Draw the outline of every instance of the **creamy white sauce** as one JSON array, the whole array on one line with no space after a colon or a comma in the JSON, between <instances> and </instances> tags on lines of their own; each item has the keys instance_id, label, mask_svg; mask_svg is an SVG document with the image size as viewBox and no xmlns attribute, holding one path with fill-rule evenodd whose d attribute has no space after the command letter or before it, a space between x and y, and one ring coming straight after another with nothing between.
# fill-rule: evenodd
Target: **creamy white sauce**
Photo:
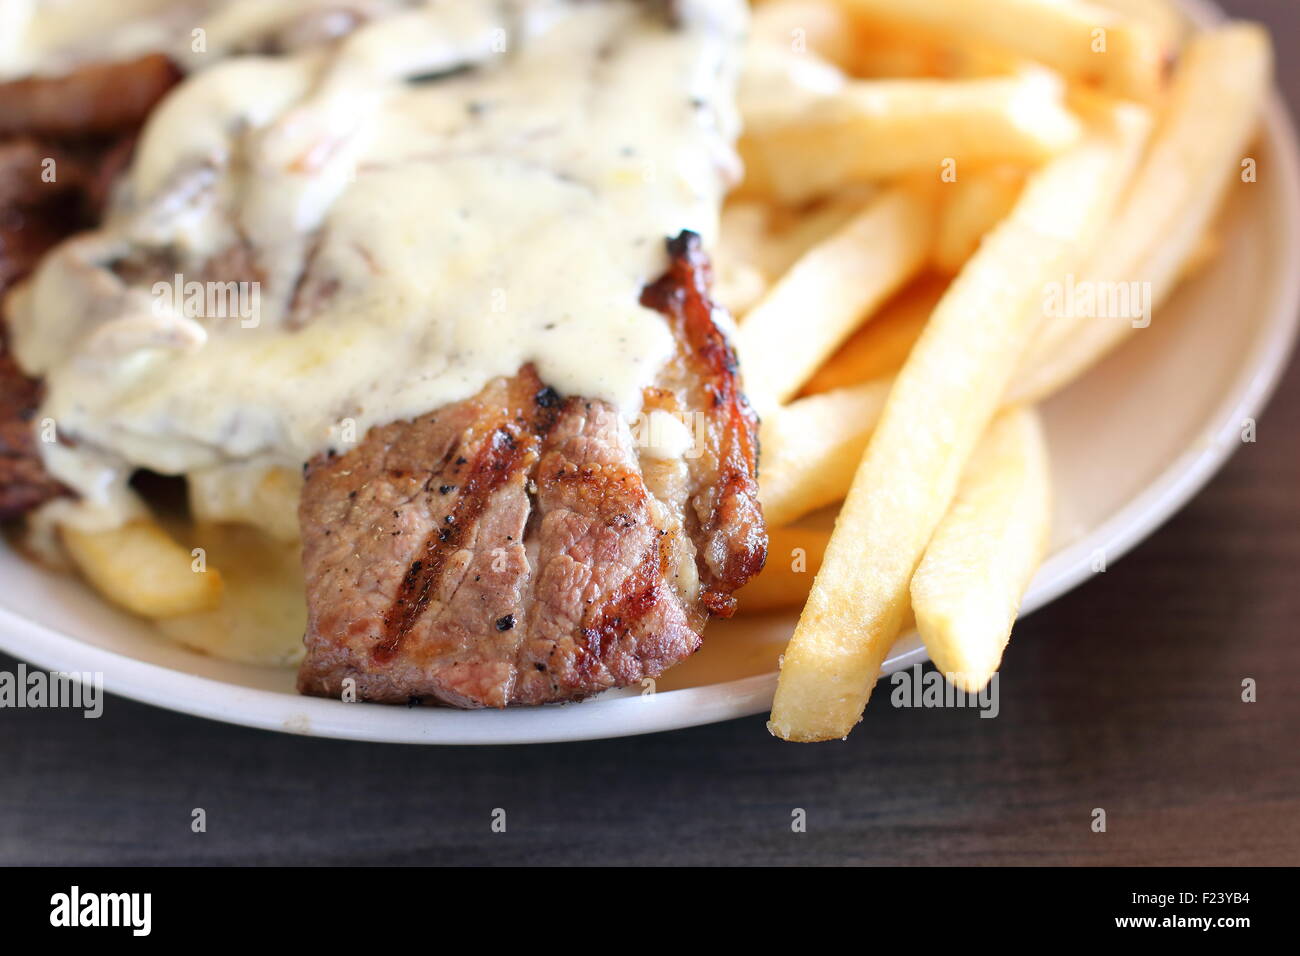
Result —
<instances>
[{"instance_id":1,"label":"creamy white sauce","mask_svg":"<svg viewBox=\"0 0 1300 956\"><path fill-rule=\"evenodd\" d=\"M125 59L161 51L187 70L199 69L236 52L252 52L272 44L279 48L301 48L344 33L359 20L377 19L419 4L419 0L1 0L0 5L0 79L30 75L59 75L81 64Z\"/></svg>"},{"instance_id":2,"label":"creamy white sauce","mask_svg":"<svg viewBox=\"0 0 1300 956\"><path fill-rule=\"evenodd\" d=\"M89 524L121 520L133 506L123 481L135 466L178 475L292 468L325 449L347 450L373 425L412 417L473 394L488 380L534 361L543 379L562 393L609 400L630 418L674 346L664 318L637 304L641 288L665 268L664 239L687 227L712 238L723 191L735 174L733 88L745 13L741 0L683 0L670 27L659 3L457 0L397 12L359 29L337 45L279 57L240 57L206 67L172 93L147 125L125 187L103 229L61 245L8 303L15 354L27 371L45 377L47 393L39 418L51 418L72 447L45 445L48 467L83 496L62 518ZM188 314L182 289L188 280L252 278L247 275L203 274L204 263L242 241L250 245L262 274L255 315ZM115 259L165 249L181 278L177 292L125 285L108 267ZM316 305L293 312L294 288L306 267L325 293ZM459 69L465 71L414 85L409 76Z\"/></svg>"},{"instance_id":3,"label":"creamy white sauce","mask_svg":"<svg viewBox=\"0 0 1300 956\"><path fill-rule=\"evenodd\" d=\"M197 10L206 5L199 2L180 4L162 0L3 0L0 4L0 79L32 74L59 74L80 63L90 60L119 59L174 46L180 27L172 22L172 14L176 12L193 23Z\"/></svg>"}]
</instances>

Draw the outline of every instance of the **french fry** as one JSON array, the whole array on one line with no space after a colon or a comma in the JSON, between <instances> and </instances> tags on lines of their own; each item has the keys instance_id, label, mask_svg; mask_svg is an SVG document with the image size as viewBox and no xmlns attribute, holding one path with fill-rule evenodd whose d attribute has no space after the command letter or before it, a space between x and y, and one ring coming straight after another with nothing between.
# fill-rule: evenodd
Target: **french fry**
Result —
<instances>
[{"instance_id":1,"label":"french fry","mask_svg":"<svg viewBox=\"0 0 1300 956\"><path fill-rule=\"evenodd\" d=\"M921 77L954 79L977 77L993 77L1014 73L1027 63L1022 57L956 36L938 36L927 31L859 16L848 18L855 28L857 43L852 62L843 68L856 77L876 78ZM840 10L848 10L845 4L839 3Z\"/></svg>"},{"instance_id":2,"label":"french fry","mask_svg":"<svg viewBox=\"0 0 1300 956\"><path fill-rule=\"evenodd\" d=\"M1200 274L1208 265L1216 259L1222 250L1223 240L1221 236L1212 225L1200 238L1181 265L1175 283L1177 285L1189 280Z\"/></svg>"},{"instance_id":3,"label":"french fry","mask_svg":"<svg viewBox=\"0 0 1300 956\"><path fill-rule=\"evenodd\" d=\"M853 66L858 43L856 23L841 6L817 0L774 0L756 7L751 18L751 37L756 41L782 47L796 53L811 52L845 70Z\"/></svg>"},{"instance_id":4,"label":"french fry","mask_svg":"<svg viewBox=\"0 0 1300 956\"><path fill-rule=\"evenodd\" d=\"M305 651L301 637L307 624L300 544L274 537L253 525L244 523L199 524L189 529L192 540L205 549L207 560L227 570L221 577L223 588L218 602L213 607L170 616L157 621L159 629L180 644L220 658L261 666L281 666L299 661Z\"/></svg>"},{"instance_id":5,"label":"french fry","mask_svg":"<svg viewBox=\"0 0 1300 956\"><path fill-rule=\"evenodd\" d=\"M873 181L918 171L938 178L946 165L959 171L1001 161L1034 167L1077 141L1081 125L1063 103L1064 85L1052 72L1034 67L1010 77L968 79L857 80L830 94L787 97L761 109L745 110L746 133L739 147L746 164L746 190L796 204L856 182Z\"/></svg>"},{"instance_id":6,"label":"french fry","mask_svg":"<svg viewBox=\"0 0 1300 956\"><path fill-rule=\"evenodd\" d=\"M1101 295L1136 288L1154 309L1165 299L1187 269L1247 149L1267 93L1272 60L1268 34L1252 24L1234 24L1192 38L1175 75L1166 111L1148 152L1121 207L1079 282ZM1070 383L1150 318L1128 314L1045 317L1025 354L1008 400L1019 403L1033 402Z\"/></svg>"},{"instance_id":7,"label":"french fry","mask_svg":"<svg viewBox=\"0 0 1300 956\"><path fill-rule=\"evenodd\" d=\"M1168 51L1161 46L1161 36L1141 21L1120 16L1112 10L1089 3L1057 0L932 0L841 0L849 11L878 21L919 28L946 39L982 42L1047 65L1074 82L1097 85L1120 96L1140 100L1151 100L1159 89L1163 64Z\"/></svg>"},{"instance_id":8,"label":"french fry","mask_svg":"<svg viewBox=\"0 0 1300 956\"><path fill-rule=\"evenodd\" d=\"M950 183L945 183L940 192L941 203L934 246L933 261L936 268L947 274L955 274L974 252L982 239L1013 207L1024 182L1024 170L1013 166L995 165L967 172Z\"/></svg>"},{"instance_id":9,"label":"french fry","mask_svg":"<svg viewBox=\"0 0 1300 956\"><path fill-rule=\"evenodd\" d=\"M729 260L717 259L715 264L712 297L734 317L742 316L757 301L763 296L769 287L769 282L766 276L751 263L741 260Z\"/></svg>"},{"instance_id":10,"label":"french fry","mask_svg":"<svg viewBox=\"0 0 1300 956\"><path fill-rule=\"evenodd\" d=\"M223 589L222 577L215 567L196 572L192 554L171 538L155 520L147 518L134 520L115 528L97 531L83 531L67 525L61 529L63 542L75 565L102 596L134 613L151 618L162 618L213 609L220 603Z\"/></svg>"},{"instance_id":11,"label":"french fry","mask_svg":"<svg viewBox=\"0 0 1300 956\"><path fill-rule=\"evenodd\" d=\"M763 248L763 265L775 279L781 277L805 254L818 244L829 238L862 212L871 201L880 195L880 188L869 184L858 184L847 187L810 204L802 205L795 209L785 206L772 206L769 221L768 241Z\"/></svg>"},{"instance_id":12,"label":"french fry","mask_svg":"<svg viewBox=\"0 0 1300 956\"><path fill-rule=\"evenodd\" d=\"M762 37L756 36L746 45L737 87L737 107L746 125L757 123L762 125L787 123L801 112L805 105L823 98L836 96L851 85L850 76L833 62L807 50L800 51L791 44L765 41Z\"/></svg>"},{"instance_id":13,"label":"french fry","mask_svg":"<svg viewBox=\"0 0 1300 956\"><path fill-rule=\"evenodd\" d=\"M297 506L303 482L302 470L279 467L225 465L214 468L192 470L185 476L190 515L195 523L205 529L212 526L245 525L260 529L279 541L296 542L300 540ZM205 542L200 542L211 553L213 549ZM219 566L226 563L218 559Z\"/></svg>"},{"instance_id":14,"label":"french fry","mask_svg":"<svg viewBox=\"0 0 1300 956\"><path fill-rule=\"evenodd\" d=\"M830 535L829 531L820 529L788 528L769 529L768 559L762 572L736 593L739 614L763 613L801 606L806 599L814 577L821 565L823 554Z\"/></svg>"},{"instance_id":15,"label":"french fry","mask_svg":"<svg viewBox=\"0 0 1300 956\"><path fill-rule=\"evenodd\" d=\"M940 78L945 76L950 48L930 37L923 37L891 25L877 22L867 22L860 30L860 38L848 70L855 75L871 78Z\"/></svg>"},{"instance_id":16,"label":"french fry","mask_svg":"<svg viewBox=\"0 0 1300 956\"><path fill-rule=\"evenodd\" d=\"M909 604L909 583L927 544L947 510L972 449L993 416L1038 312L1043 288L1066 271L1091 244L1130 174L1146 132L1145 113L1120 107L1114 111L1114 123L1095 130L1080 145L1034 174L1013 211L987 238L950 287L894 383L838 519L809 599L785 654L768 729L786 740L810 741L843 738L860 719L885 657L897 636Z\"/></svg>"},{"instance_id":17,"label":"french fry","mask_svg":"<svg viewBox=\"0 0 1300 956\"><path fill-rule=\"evenodd\" d=\"M777 528L844 497L889 393L891 382L879 381L811 396L773 410L764 416L761 433L763 455L759 494L768 526Z\"/></svg>"},{"instance_id":18,"label":"french fry","mask_svg":"<svg viewBox=\"0 0 1300 956\"><path fill-rule=\"evenodd\" d=\"M918 271L929 253L933 226L933 206L930 191L899 187L885 191L842 228L804 254L744 318L738 329L737 349L744 364L751 398L761 410L789 399L860 322Z\"/></svg>"},{"instance_id":19,"label":"french fry","mask_svg":"<svg viewBox=\"0 0 1300 956\"><path fill-rule=\"evenodd\" d=\"M1160 47L1170 56L1182 48L1190 29L1190 23L1171 0L1090 0L1097 5L1110 10L1123 17L1143 24L1155 37Z\"/></svg>"},{"instance_id":20,"label":"french fry","mask_svg":"<svg viewBox=\"0 0 1300 956\"><path fill-rule=\"evenodd\" d=\"M1050 468L1041 428L1034 410L1012 408L999 414L977 446L962 476L955 499L938 526L911 581L910 592L918 630L937 669L956 687L973 694L981 690L997 669L1017 616L1020 601L1046 549L1050 520Z\"/></svg>"},{"instance_id":21,"label":"french fry","mask_svg":"<svg viewBox=\"0 0 1300 956\"><path fill-rule=\"evenodd\" d=\"M807 396L893 376L903 364L947 286L947 280L935 275L923 275L897 294L873 317L853 334L814 374L803 387L802 394Z\"/></svg>"},{"instance_id":22,"label":"french fry","mask_svg":"<svg viewBox=\"0 0 1300 956\"><path fill-rule=\"evenodd\" d=\"M845 189L795 213L762 200L744 199L729 201L722 211L718 244L714 254L715 268L715 297L735 315L742 315L767 292L774 280L784 274L808 250L834 233L860 212L875 193L871 186L859 186Z\"/></svg>"},{"instance_id":23,"label":"french fry","mask_svg":"<svg viewBox=\"0 0 1300 956\"><path fill-rule=\"evenodd\" d=\"M863 18L856 18L862 21L857 25L857 42L851 64L843 68L853 75L866 78L966 78L1014 74L1026 64L1025 59L978 43L973 44L951 38L944 39L920 34L917 30Z\"/></svg>"}]
</instances>

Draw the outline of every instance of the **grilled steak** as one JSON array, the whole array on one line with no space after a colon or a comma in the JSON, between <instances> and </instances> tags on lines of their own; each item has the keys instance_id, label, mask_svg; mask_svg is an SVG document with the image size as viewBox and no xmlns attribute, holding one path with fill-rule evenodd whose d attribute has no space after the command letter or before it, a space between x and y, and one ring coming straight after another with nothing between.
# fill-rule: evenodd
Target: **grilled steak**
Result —
<instances>
[{"instance_id":1,"label":"grilled steak","mask_svg":"<svg viewBox=\"0 0 1300 956\"><path fill-rule=\"evenodd\" d=\"M577 699L654 676L695 651L708 615L729 616L735 604L729 594L762 568L766 538L756 493L755 418L740 391L734 356L717 324L707 294L708 266L695 235L685 233L669 243L670 270L645 291L641 303L666 315L678 341L678 354L645 397L646 410L699 418L701 439L685 457L665 459L645 452L613 406L575 396L560 397L527 365L514 376L491 381L478 395L416 419L374 428L355 449L311 462L300 508L309 617L298 687L305 693L396 703L415 699L464 707L500 707Z\"/></svg>"},{"instance_id":2,"label":"grilled steak","mask_svg":"<svg viewBox=\"0 0 1300 956\"><path fill-rule=\"evenodd\" d=\"M32 418L41 396L39 383L25 376L6 352L0 347L0 520L13 518L61 493L63 488L46 473L37 450Z\"/></svg>"},{"instance_id":3,"label":"grilled steak","mask_svg":"<svg viewBox=\"0 0 1300 956\"><path fill-rule=\"evenodd\" d=\"M137 129L158 101L180 79L180 73L168 58L160 54L151 54L134 60L91 64L80 67L63 76L24 78L0 84L0 136L27 134L54 137L82 138L92 135L109 135Z\"/></svg>"}]
</instances>

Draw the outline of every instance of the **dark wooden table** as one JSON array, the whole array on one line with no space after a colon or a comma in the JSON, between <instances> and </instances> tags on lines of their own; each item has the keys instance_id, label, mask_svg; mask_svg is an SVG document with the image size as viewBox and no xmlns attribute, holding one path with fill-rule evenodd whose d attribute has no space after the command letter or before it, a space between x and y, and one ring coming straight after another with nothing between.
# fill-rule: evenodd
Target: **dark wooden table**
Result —
<instances>
[{"instance_id":1,"label":"dark wooden table","mask_svg":"<svg viewBox=\"0 0 1300 956\"><path fill-rule=\"evenodd\" d=\"M1300 370L1293 366L1259 425L1257 444L1244 446L1212 484L1162 530L1096 579L1023 622L1001 676L1001 716L985 721L969 710L904 710L876 706L847 743L800 747L776 742L757 718L657 736L567 745L474 749L373 745L292 737L231 727L112 698L99 721L62 711L0 710L0 863L447 863L1300 864L1300 567ZM1300 101L1300 11L1292 0L1236 0L1232 11L1269 22L1279 47L1279 75L1294 110ZM1258 703L1240 702L1242 678L1258 680ZM191 811L206 809L207 833L191 833ZM1091 832L1092 810L1107 809L1107 833ZM794 808L807 810L807 833L790 830ZM507 811L506 833L490 830L495 808Z\"/></svg>"}]
</instances>

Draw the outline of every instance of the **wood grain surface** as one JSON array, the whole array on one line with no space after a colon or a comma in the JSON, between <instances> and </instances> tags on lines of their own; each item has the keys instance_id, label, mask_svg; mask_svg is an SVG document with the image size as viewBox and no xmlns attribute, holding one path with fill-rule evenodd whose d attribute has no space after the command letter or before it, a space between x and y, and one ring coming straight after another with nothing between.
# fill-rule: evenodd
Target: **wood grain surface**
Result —
<instances>
[{"instance_id":1,"label":"wood grain surface","mask_svg":"<svg viewBox=\"0 0 1300 956\"><path fill-rule=\"evenodd\" d=\"M1294 364L1248 444L1186 509L1131 554L1019 626L1001 675L1001 715L985 721L969 710L907 710L876 706L847 743L811 746L785 745L768 736L761 717L649 737L566 745L473 749L384 746L291 737L227 726L111 697L99 721L62 711L0 710L0 864L203 863L908 864L1300 864L1300 374ZM1240 0L1228 9L1269 23L1279 49L1279 77L1294 110L1300 101L1300 6L1290 0ZM1240 702L1244 677L1258 680L1258 703ZM1092 810L1107 810L1107 833L1091 832ZM207 833L191 833L192 809L207 813ZM791 832L792 811L806 810L807 832ZM506 833L490 830L496 808L507 811Z\"/></svg>"}]
</instances>

